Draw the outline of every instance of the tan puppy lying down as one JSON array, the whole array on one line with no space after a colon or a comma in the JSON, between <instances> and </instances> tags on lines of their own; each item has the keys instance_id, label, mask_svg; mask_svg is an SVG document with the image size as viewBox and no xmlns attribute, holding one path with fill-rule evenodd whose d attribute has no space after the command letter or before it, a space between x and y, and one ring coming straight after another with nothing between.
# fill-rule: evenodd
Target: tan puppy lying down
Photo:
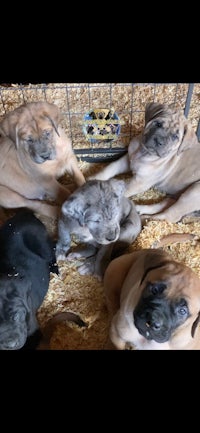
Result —
<instances>
[{"instance_id":1,"label":"tan puppy lying down","mask_svg":"<svg viewBox=\"0 0 200 433\"><path fill-rule=\"evenodd\" d=\"M166 220L173 223L180 221L184 216L196 211L200 211L200 166L199 161L200 145L191 124L181 111L170 107L164 104L156 103L152 103L147 104L145 112L145 125L141 134L133 138L129 144L127 153L116 161L109 164L100 172L89 178L105 180L120 174L130 172L132 173L132 178L128 183L125 195L129 197L144 192L153 187L169 196L161 202L153 205L137 205L136 209L141 214L153 215L153 219Z\"/></svg>"}]
</instances>

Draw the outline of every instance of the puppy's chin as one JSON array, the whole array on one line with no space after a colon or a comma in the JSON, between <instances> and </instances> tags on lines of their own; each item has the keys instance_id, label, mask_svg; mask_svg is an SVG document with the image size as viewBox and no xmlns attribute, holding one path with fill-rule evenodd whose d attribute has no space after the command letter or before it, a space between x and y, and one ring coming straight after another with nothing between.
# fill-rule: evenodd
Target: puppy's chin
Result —
<instances>
[{"instance_id":1,"label":"puppy's chin","mask_svg":"<svg viewBox=\"0 0 200 433\"><path fill-rule=\"evenodd\" d=\"M18 350L22 348L26 342L27 336L27 331L25 327L17 327L11 331L9 328L9 330L2 333L0 328L0 350Z\"/></svg>"}]
</instances>

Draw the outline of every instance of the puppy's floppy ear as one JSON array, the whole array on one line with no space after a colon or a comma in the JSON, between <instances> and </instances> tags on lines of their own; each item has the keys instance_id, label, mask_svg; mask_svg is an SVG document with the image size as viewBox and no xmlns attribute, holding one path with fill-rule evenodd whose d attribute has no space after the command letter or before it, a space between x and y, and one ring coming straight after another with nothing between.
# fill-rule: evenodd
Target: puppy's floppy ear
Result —
<instances>
[{"instance_id":1,"label":"puppy's floppy ear","mask_svg":"<svg viewBox=\"0 0 200 433\"><path fill-rule=\"evenodd\" d=\"M62 212L63 216L72 220L77 220L82 227L84 224L84 220L85 210L87 205L82 196L78 197L74 197L71 195L62 205Z\"/></svg>"},{"instance_id":2,"label":"puppy's floppy ear","mask_svg":"<svg viewBox=\"0 0 200 433\"><path fill-rule=\"evenodd\" d=\"M168 109L168 106L165 104L163 104L155 102L151 102L147 104L146 103L145 114L145 125L150 121L159 116L164 114L163 113Z\"/></svg>"},{"instance_id":3,"label":"puppy's floppy ear","mask_svg":"<svg viewBox=\"0 0 200 433\"><path fill-rule=\"evenodd\" d=\"M44 117L47 117L54 128L58 136L60 136L57 129L61 119L61 114L59 108L54 104L46 103L44 109L43 113L42 113Z\"/></svg>"},{"instance_id":4,"label":"puppy's floppy ear","mask_svg":"<svg viewBox=\"0 0 200 433\"><path fill-rule=\"evenodd\" d=\"M149 271L166 265L171 259L165 251L157 249L153 249L148 251L145 257L144 266L144 272L143 276L142 281L145 279L146 275Z\"/></svg>"},{"instance_id":5,"label":"puppy's floppy ear","mask_svg":"<svg viewBox=\"0 0 200 433\"><path fill-rule=\"evenodd\" d=\"M120 197L123 195L126 189L126 185L124 181L122 180L118 180L113 178L108 181L113 189L116 195L118 195Z\"/></svg>"},{"instance_id":6,"label":"puppy's floppy ear","mask_svg":"<svg viewBox=\"0 0 200 433\"><path fill-rule=\"evenodd\" d=\"M16 124L15 133L15 138L16 148L20 147L19 146L19 142L18 129L18 124Z\"/></svg>"},{"instance_id":7,"label":"puppy's floppy ear","mask_svg":"<svg viewBox=\"0 0 200 433\"><path fill-rule=\"evenodd\" d=\"M18 124L19 118L21 114L24 109L24 105L12 111L8 112L4 119L1 122L1 132L3 136L7 136L8 137L15 143L16 139L16 128Z\"/></svg>"},{"instance_id":8,"label":"puppy's floppy ear","mask_svg":"<svg viewBox=\"0 0 200 433\"><path fill-rule=\"evenodd\" d=\"M198 142L198 139L196 134L190 122L186 119L184 115L183 114L184 130L184 134L181 142L177 151L177 154L179 154L184 151L190 148Z\"/></svg>"},{"instance_id":9,"label":"puppy's floppy ear","mask_svg":"<svg viewBox=\"0 0 200 433\"><path fill-rule=\"evenodd\" d=\"M6 137L6 136L5 132L1 126L0 127L0 137Z\"/></svg>"},{"instance_id":10,"label":"puppy's floppy ear","mask_svg":"<svg viewBox=\"0 0 200 433\"><path fill-rule=\"evenodd\" d=\"M193 323L191 331L191 336L194 338L195 331L197 327L198 323L199 325L200 319L200 310L197 316L197 317Z\"/></svg>"}]
</instances>

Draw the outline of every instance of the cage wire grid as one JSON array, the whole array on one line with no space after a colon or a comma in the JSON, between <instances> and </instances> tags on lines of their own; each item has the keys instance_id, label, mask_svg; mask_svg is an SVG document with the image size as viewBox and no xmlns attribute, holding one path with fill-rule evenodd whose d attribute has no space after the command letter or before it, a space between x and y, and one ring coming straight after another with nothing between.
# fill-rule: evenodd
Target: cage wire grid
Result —
<instances>
[{"instance_id":1,"label":"cage wire grid","mask_svg":"<svg viewBox=\"0 0 200 433\"><path fill-rule=\"evenodd\" d=\"M79 160L90 162L103 162L116 159L127 151L127 147L132 137L140 133L144 125L145 106L149 102L159 102L169 104L174 104L174 106L183 110L185 115L191 122L196 132L199 140L200 134L200 83L50 83L34 84L0 84L0 116L4 116L9 111L24 103L42 100L58 105L62 114L62 126L71 139L73 148L76 155ZM114 141L107 142L103 140L95 144L88 141L83 132L83 120L85 115L91 110L100 108L109 109L113 108L122 122L120 134L118 138Z\"/></svg>"}]
</instances>

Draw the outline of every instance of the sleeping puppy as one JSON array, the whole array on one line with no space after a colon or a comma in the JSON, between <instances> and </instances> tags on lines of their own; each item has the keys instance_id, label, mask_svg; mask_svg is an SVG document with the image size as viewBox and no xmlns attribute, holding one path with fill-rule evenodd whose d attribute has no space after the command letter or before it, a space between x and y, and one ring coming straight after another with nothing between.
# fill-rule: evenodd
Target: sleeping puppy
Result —
<instances>
[{"instance_id":1,"label":"sleeping puppy","mask_svg":"<svg viewBox=\"0 0 200 433\"><path fill-rule=\"evenodd\" d=\"M146 249L124 255L115 259L109 264L104 277L104 284L107 304L111 319L110 338L105 348L122 350L130 348L142 350L179 350L200 349L200 329L198 325L200 318L200 279L189 267L175 261L165 251L154 249Z\"/></svg>"},{"instance_id":2,"label":"sleeping puppy","mask_svg":"<svg viewBox=\"0 0 200 433\"><path fill-rule=\"evenodd\" d=\"M146 191L152 187L167 194L169 196L160 203L149 205L137 205L136 208L139 213L146 216L152 214L154 219L165 220L174 223L180 221L184 216L200 210L200 177L199 154L199 143L196 135L190 123L180 110L174 109L164 104L152 102L146 105L145 116L145 125L141 134L133 138L128 147L128 153L110 164L98 174L89 177L103 180L108 179L118 174L132 171L132 177L127 186L125 195L129 197Z\"/></svg>"},{"instance_id":3,"label":"sleeping puppy","mask_svg":"<svg viewBox=\"0 0 200 433\"><path fill-rule=\"evenodd\" d=\"M71 191L62 185L57 179L67 173L73 177L76 186L81 186L86 181L78 166L77 159L73 151L71 141L66 135L60 124L61 120L61 113L58 107L54 104L43 101L26 103L12 111L8 112L0 123L0 143L1 151L0 174L0 205L5 208L12 208L27 207L38 213L54 218L58 216L60 206L69 195ZM59 206L43 202L48 200L55 201Z\"/></svg>"},{"instance_id":4,"label":"sleeping puppy","mask_svg":"<svg viewBox=\"0 0 200 433\"><path fill-rule=\"evenodd\" d=\"M56 249L56 254L57 260L69 260L82 257L87 257L83 265L79 267L79 273L93 275L100 279L102 278L106 267L110 260L112 255L118 254L134 241L141 229L141 223L140 218L135 209L133 202L124 196L125 186L124 180L111 179L107 181L101 181L97 180L89 181L79 188L63 203L60 218L58 224L58 239ZM78 243L82 243L86 246L81 250L78 247L78 252L72 252L70 255L71 237L74 235Z\"/></svg>"},{"instance_id":5,"label":"sleeping puppy","mask_svg":"<svg viewBox=\"0 0 200 433\"><path fill-rule=\"evenodd\" d=\"M23 348L30 338L37 334L38 328L38 324L36 314L48 290L50 277L50 272L54 272L58 273L58 269L56 263L54 243L49 236L43 223L33 215L32 211L25 209L21 209L15 216L9 219L0 228L0 350L17 350Z\"/></svg>"}]
</instances>

